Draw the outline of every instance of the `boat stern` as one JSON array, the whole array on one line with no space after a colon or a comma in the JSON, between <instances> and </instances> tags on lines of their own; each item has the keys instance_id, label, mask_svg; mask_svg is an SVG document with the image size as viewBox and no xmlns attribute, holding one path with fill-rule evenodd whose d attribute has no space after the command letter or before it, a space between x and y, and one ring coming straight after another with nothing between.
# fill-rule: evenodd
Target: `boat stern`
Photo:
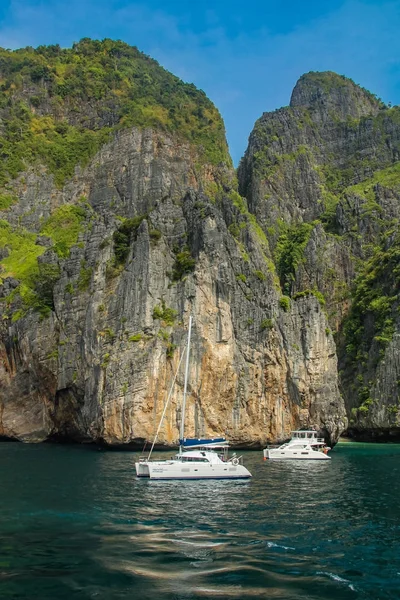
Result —
<instances>
[{"instance_id":1,"label":"boat stern","mask_svg":"<svg viewBox=\"0 0 400 600\"><path fill-rule=\"evenodd\" d=\"M147 462L141 461L139 459L139 461L135 463L136 476L139 477L150 477L149 467Z\"/></svg>"}]
</instances>

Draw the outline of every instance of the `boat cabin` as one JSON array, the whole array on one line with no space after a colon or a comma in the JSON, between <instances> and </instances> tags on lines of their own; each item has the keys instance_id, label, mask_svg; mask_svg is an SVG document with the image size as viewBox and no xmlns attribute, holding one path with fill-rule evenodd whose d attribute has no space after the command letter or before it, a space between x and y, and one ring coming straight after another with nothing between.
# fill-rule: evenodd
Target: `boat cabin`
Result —
<instances>
[{"instance_id":1,"label":"boat cabin","mask_svg":"<svg viewBox=\"0 0 400 600\"><path fill-rule=\"evenodd\" d=\"M223 447L222 452L220 446L215 445L210 448L208 447L200 446L194 450L185 450L176 454L175 459L181 462L206 462L210 463L221 462L227 462L227 447Z\"/></svg>"},{"instance_id":2,"label":"boat cabin","mask_svg":"<svg viewBox=\"0 0 400 600\"><path fill-rule=\"evenodd\" d=\"M191 461L214 462L217 460L224 462L228 462L228 455L229 443L225 438L222 437L218 438L207 439L203 438L191 439L185 438L180 440L180 452L177 456L179 461Z\"/></svg>"},{"instance_id":3,"label":"boat cabin","mask_svg":"<svg viewBox=\"0 0 400 600\"><path fill-rule=\"evenodd\" d=\"M316 442L324 442L324 438L318 437L317 431L311 430L298 430L296 431L292 431L291 433L291 437L292 441L298 441L315 443Z\"/></svg>"},{"instance_id":4,"label":"boat cabin","mask_svg":"<svg viewBox=\"0 0 400 600\"><path fill-rule=\"evenodd\" d=\"M176 459L181 461L182 462L210 462L209 459L204 456L199 456L198 454L192 455L186 455L189 453L181 455L177 454Z\"/></svg>"}]
</instances>

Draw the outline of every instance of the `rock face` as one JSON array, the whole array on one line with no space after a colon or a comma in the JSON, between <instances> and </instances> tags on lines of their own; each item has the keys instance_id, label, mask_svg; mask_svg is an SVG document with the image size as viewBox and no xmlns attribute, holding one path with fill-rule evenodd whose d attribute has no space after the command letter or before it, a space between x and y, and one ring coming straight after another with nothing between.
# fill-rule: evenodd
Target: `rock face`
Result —
<instances>
[{"instance_id":1,"label":"rock face","mask_svg":"<svg viewBox=\"0 0 400 600\"><path fill-rule=\"evenodd\" d=\"M283 292L295 299L313 293L322 300L337 343L341 391L345 400L349 424L349 434L366 439L392 438L400 434L400 401L397 383L400 373L395 359L399 327L398 312L398 277L397 272L400 175L399 153L400 145L400 112L398 107L388 108L375 97L349 80L333 73L310 73L301 77L293 91L290 107L264 114L256 124L249 141L249 146L239 168L239 192L247 198L250 208L268 235Z\"/></svg>"},{"instance_id":2,"label":"rock face","mask_svg":"<svg viewBox=\"0 0 400 600\"><path fill-rule=\"evenodd\" d=\"M3 137L17 158L0 171L0 313L0 437L29 441L52 439L141 445L154 435L184 346L189 315L194 317L186 433L195 437L225 435L236 445L254 447L286 439L295 427L317 427L332 444L347 426L346 408L339 387L335 331L343 367L342 384L353 429L388 425L383 407L363 425L358 405L354 416L350 402L357 394L345 382L356 376L360 390L371 373L379 373L375 393L390 395L395 377L396 336L391 336L382 361L374 338L388 336L386 324L373 318L364 335L366 369L358 374L348 350L350 332L369 314L351 288L362 261L373 260L371 246L397 214L397 191L386 184L397 161L399 130L394 109L389 110L368 93L335 74L314 74L301 79L293 93L291 106L260 118L239 170L240 196L216 109L197 89L184 84L124 44L84 41L70 51L52 47L31 52L6 73L2 119L8 125ZM171 445L178 443L184 368L180 369L159 437L160 444ZM387 298L396 282L370 265L369 277L388 281ZM381 249L388 254L396 241L390 238ZM377 168L387 170L376 184Z\"/></svg>"},{"instance_id":3,"label":"rock face","mask_svg":"<svg viewBox=\"0 0 400 600\"><path fill-rule=\"evenodd\" d=\"M187 419L187 434L199 436L226 433L234 443L249 446L286 438L295 426L316 426L334 441L345 425L344 407L338 390L335 345L324 314L315 298L302 298L284 310L279 304L280 294L265 255L265 242L243 207L239 211L226 191L216 203L202 191L213 182L211 167L195 179L193 149L153 130L130 130L122 132L96 155L92 163L61 191L54 188L48 175L29 175L31 186L48 192L42 196L41 214L52 206L86 195L88 202L86 224L68 258L59 262L60 276L54 288L54 310L44 319L32 310L14 322L10 318L2 321L1 435L33 442L51 437L81 440L103 440L109 444L138 443L153 437L184 344L189 313L195 317L190 375L190 397ZM127 259L119 271L111 266L115 253L113 235L120 224L115 215L126 217L145 215L129 248ZM159 442L170 444L177 443L183 380L181 369ZM181 276L177 271L181 248L189 248L194 266ZM32 213L29 224L31 229L41 221ZM229 233L238 222L240 240ZM3 296L9 296L8 279L3 284ZM82 285L82 264L89 276Z\"/></svg>"}]
</instances>

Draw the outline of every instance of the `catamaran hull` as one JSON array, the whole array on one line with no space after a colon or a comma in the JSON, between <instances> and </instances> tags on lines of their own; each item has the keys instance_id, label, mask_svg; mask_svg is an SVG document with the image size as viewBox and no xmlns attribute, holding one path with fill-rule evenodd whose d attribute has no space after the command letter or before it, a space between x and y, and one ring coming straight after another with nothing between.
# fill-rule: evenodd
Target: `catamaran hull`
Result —
<instances>
[{"instance_id":1,"label":"catamaran hull","mask_svg":"<svg viewBox=\"0 0 400 600\"><path fill-rule=\"evenodd\" d=\"M250 472L242 465L234 465L227 463L219 465L219 464L200 463L191 465L177 461L165 464L155 462L149 463L136 463L136 473L138 477L146 477L156 480L187 480L210 479L247 479L251 477ZM146 475L146 466L148 473Z\"/></svg>"},{"instance_id":2,"label":"catamaran hull","mask_svg":"<svg viewBox=\"0 0 400 600\"><path fill-rule=\"evenodd\" d=\"M295 453L290 451L271 450L266 449L263 451L264 459L275 460L330 460L331 457L319 451L309 451L299 452Z\"/></svg>"},{"instance_id":3,"label":"catamaran hull","mask_svg":"<svg viewBox=\"0 0 400 600\"><path fill-rule=\"evenodd\" d=\"M149 471L148 464L144 462L136 462L135 464L135 468L137 477L145 477L149 478L150 476Z\"/></svg>"}]
</instances>

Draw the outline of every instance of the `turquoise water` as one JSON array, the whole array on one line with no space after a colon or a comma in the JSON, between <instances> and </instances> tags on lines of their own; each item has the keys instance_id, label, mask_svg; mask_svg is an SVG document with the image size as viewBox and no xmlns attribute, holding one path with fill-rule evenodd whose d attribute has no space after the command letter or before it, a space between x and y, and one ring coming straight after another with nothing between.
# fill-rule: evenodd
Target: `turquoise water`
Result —
<instances>
[{"instance_id":1,"label":"turquoise water","mask_svg":"<svg viewBox=\"0 0 400 600\"><path fill-rule=\"evenodd\" d=\"M109 452L75 446L4 444L0 445L0 599L75 600L125 600L270 599L400 599L400 445L339 444L331 454L333 460L324 462L262 462L262 452L245 452L245 463L254 474L251 481L157 482L135 479L133 465L136 454L125 452Z\"/></svg>"}]
</instances>

